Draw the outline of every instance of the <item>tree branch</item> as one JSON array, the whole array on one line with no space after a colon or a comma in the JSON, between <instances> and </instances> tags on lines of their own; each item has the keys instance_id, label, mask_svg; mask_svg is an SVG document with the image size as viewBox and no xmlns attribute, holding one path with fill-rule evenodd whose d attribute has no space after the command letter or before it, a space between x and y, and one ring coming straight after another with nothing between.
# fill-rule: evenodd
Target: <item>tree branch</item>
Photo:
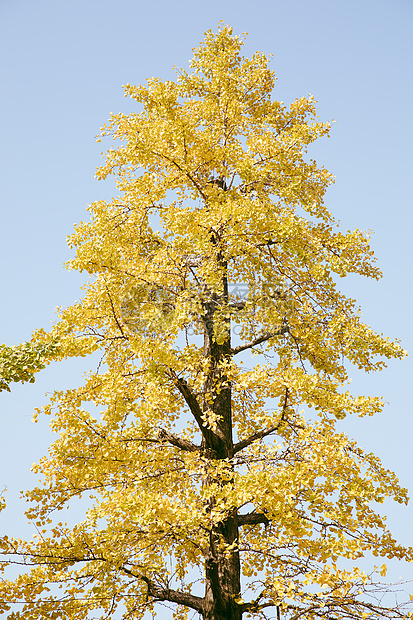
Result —
<instances>
[{"instance_id":1,"label":"tree branch","mask_svg":"<svg viewBox=\"0 0 413 620\"><path fill-rule=\"evenodd\" d=\"M169 369L170 376L183 397L196 421L205 440L210 443L212 432L203 424L203 412L196 398L188 384L184 378L180 377L171 369Z\"/></svg>"},{"instance_id":2,"label":"tree branch","mask_svg":"<svg viewBox=\"0 0 413 620\"><path fill-rule=\"evenodd\" d=\"M235 355L238 353L253 347L262 343L276 336L283 335L286 333L289 333L289 328L290 327L286 326L275 332L268 333L245 345L241 345L230 350L230 355Z\"/></svg>"},{"instance_id":3,"label":"tree branch","mask_svg":"<svg viewBox=\"0 0 413 620\"><path fill-rule=\"evenodd\" d=\"M197 611L202 614L204 605L204 599L200 597L192 595L192 594L164 588L161 587L152 582L149 578L142 576L141 579L146 583L148 588L147 595L152 597L159 601L168 601L189 607Z\"/></svg>"},{"instance_id":4,"label":"tree branch","mask_svg":"<svg viewBox=\"0 0 413 620\"><path fill-rule=\"evenodd\" d=\"M176 446L182 450L193 452L199 451L200 447L194 444L190 441L186 439L180 437L174 434L170 433L163 429L161 429L158 436L161 441L165 441L172 445Z\"/></svg>"},{"instance_id":5,"label":"tree branch","mask_svg":"<svg viewBox=\"0 0 413 620\"><path fill-rule=\"evenodd\" d=\"M285 414L288 400L289 390L287 386L285 396L281 417L277 423L263 430L256 433L241 441L234 445L233 454L235 454L243 449L255 441L263 438L278 430L280 426L285 420Z\"/></svg>"},{"instance_id":6,"label":"tree branch","mask_svg":"<svg viewBox=\"0 0 413 620\"><path fill-rule=\"evenodd\" d=\"M262 523L267 526L270 522L266 515L262 513L257 513L253 512L255 513L251 513L243 515L238 515L238 522L239 526L248 525L253 525Z\"/></svg>"},{"instance_id":7,"label":"tree branch","mask_svg":"<svg viewBox=\"0 0 413 620\"><path fill-rule=\"evenodd\" d=\"M191 174L181 166L173 159L169 157L163 153L159 153L155 151L150 151L155 155L161 158L165 159L175 166L182 174L186 175L197 189L204 201L206 201L207 197L199 184Z\"/></svg>"},{"instance_id":8,"label":"tree branch","mask_svg":"<svg viewBox=\"0 0 413 620\"><path fill-rule=\"evenodd\" d=\"M121 324L118 319L114 306L114 304L107 285L105 284L106 291L109 298L110 303L112 310L113 316L118 327L124 339L126 337Z\"/></svg>"},{"instance_id":9,"label":"tree branch","mask_svg":"<svg viewBox=\"0 0 413 620\"><path fill-rule=\"evenodd\" d=\"M232 308L239 310L245 309L246 303L245 301L240 301L238 302L233 302L229 304L229 307Z\"/></svg>"},{"instance_id":10,"label":"tree branch","mask_svg":"<svg viewBox=\"0 0 413 620\"><path fill-rule=\"evenodd\" d=\"M280 425L282 420L281 419L278 423L271 426L266 429L262 430L239 442L234 445L234 454L240 451L255 441L263 438L267 436L278 429Z\"/></svg>"}]
</instances>

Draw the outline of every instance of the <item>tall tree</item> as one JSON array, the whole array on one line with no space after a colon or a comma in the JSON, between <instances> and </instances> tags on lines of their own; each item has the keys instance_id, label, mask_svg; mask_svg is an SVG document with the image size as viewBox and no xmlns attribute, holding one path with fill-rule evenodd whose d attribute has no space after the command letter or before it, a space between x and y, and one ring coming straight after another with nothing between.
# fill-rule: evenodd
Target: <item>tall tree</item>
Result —
<instances>
[{"instance_id":1,"label":"tall tree","mask_svg":"<svg viewBox=\"0 0 413 620\"><path fill-rule=\"evenodd\" d=\"M383 407L380 397L352 396L346 388L348 362L365 371L381 370L387 358L403 358L404 350L362 323L356 304L338 291L336 280L351 273L380 278L367 236L359 231L341 233L322 199L333 177L305 155L310 144L330 131L330 124L317 121L313 97L297 99L289 108L272 98L275 77L262 53L241 57L242 39L221 23L217 33L207 32L191 63L191 72L179 71L175 82L150 79L145 87L126 85L125 92L141 106L136 113L114 115L101 132L123 143L110 149L97 177L116 175L120 197L90 205L91 222L79 224L69 242L77 252L69 267L92 274L83 299L63 311L52 331L35 333L34 342L55 359L101 351L101 362L80 387L55 393L44 409L58 438L34 470L44 476L45 485L26 493L33 506L26 513L38 531L32 542L2 539L3 559L26 564L20 577L0 584L3 611L19 600L24 606L7 617L30 619L50 618L85 619L94 608L104 618L142 619L146 611L170 602L180 620L196 612L205 620L240 620L244 616L264 619L268 607L282 619L407 618L401 607L380 602L374 573L385 573L385 564L365 575L356 564L365 555L413 559L413 550L397 544L373 506L388 497L405 504L408 496L393 474L336 428L336 422L349 414L372 415ZM57 513L78 497L84 497L85 519L73 526L58 521Z\"/></svg>"}]
</instances>

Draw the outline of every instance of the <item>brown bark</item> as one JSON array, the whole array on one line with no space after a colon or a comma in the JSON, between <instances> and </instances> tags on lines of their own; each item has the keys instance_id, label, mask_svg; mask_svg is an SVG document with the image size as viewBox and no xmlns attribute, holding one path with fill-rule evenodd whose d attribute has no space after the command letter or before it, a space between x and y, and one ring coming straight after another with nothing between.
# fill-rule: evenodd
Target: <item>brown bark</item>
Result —
<instances>
[{"instance_id":1,"label":"brown bark","mask_svg":"<svg viewBox=\"0 0 413 620\"><path fill-rule=\"evenodd\" d=\"M221 365L231 356L230 321L220 326L220 332L224 331L223 343L218 344L214 336L215 321L221 307L228 307L228 288L225 263L221 260L219 265L223 272L221 294L212 293L204 305L204 353L208 360L209 368L204 387L204 414L211 410L218 420L215 432L203 434L203 451L206 459L231 459L234 452L232 429L231 386ZM212 525L209 536L209 547L205 560L205 577L206 581L203 616L204 620L242 620L242 608L236 601L240 595L240 560L238 548L238 517L237 510L230 510L228 515L220 522ZM203 482L205 486L216 483L222 486L233 484L231 476L224 481L217 480L207 471ZM215 499L211 497L209 509L212 509Z\"/></svg>"},{"instance_id":2,"label":"brown bark","mask_svg":"<svg viewBox=\"0 0 413 620\"><path fill-rule=\"evenodd\" d=\"M203 599L188 593L178 591L167 588L163 588L159 586L146 577L142 576L141 579L148 585L147 595L153 597L159 601L167 601L190 607L202 614L203 609Z\"/></svg>"}]
</instances>

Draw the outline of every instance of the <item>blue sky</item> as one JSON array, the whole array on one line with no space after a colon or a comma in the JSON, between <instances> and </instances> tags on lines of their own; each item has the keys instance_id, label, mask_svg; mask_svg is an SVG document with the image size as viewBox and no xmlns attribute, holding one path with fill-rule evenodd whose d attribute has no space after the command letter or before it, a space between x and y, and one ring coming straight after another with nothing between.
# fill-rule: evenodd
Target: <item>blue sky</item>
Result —
<instances>
[{"instance_id":1,"label":"blue sky","mask_svg":"<svg viewBox=\"0 0 413 620\"><path fill-rule=\"evenodd\" d=\"M274 96L287 103L310 92L318 101L318 110L322 120L336 120L330 138L315 146L311 154L337 177L335 185L328 191L327 204L345 228L374 229L373 246L385 276L379 283L356 279L344 283L346 292L361 303L364 319L378 331L401 339L406 349L412 351L411 303L412 235L412 125L413 3L409 0L313 0L254 0L211 0L198 4L191 1L75 0L0 0L0 31L1 79L0 106L1 131L0 256L2 268L2 295L0 307L0 341L11 345L28 339L35 328L50 326L56 306L68 305L80 296L81 276L64 270L62 265L71 255L65 240L75 224L86 217L85 206L91 201L112 196L113 184L93 179L104 143L96 144L95 136L111 112L130 111L133 105L123 97L122 83L143 83L147 77L174 78L172 66L185 67L206 30L216 28L219 19L232 25L237 33L248 32L245 56L258 50L274 54L273 66L278 79ZM9 512L0 518L0 527L17 535L27 535L17 493L36 482L29 468L46 450L51 438L46 421L31 424L33 408L45 402L45 392L77 383L88 362L75 360L43 371L34 385L16 386L11 394L0 393L0 431L2 439L0 487L8 486ZM354 375L353 390L362 393L382 394L389 403L381 417L346 423L346 429L365 447L377 453L413 492L412 431L410 387L413 376L411 358L393 363L378 376ZM386 505L389 521L402 543L413 544L411 529L413 508L401 509ZM413 579L412 570L401 566L400 575Z\"/></svg>"}]
</instances>

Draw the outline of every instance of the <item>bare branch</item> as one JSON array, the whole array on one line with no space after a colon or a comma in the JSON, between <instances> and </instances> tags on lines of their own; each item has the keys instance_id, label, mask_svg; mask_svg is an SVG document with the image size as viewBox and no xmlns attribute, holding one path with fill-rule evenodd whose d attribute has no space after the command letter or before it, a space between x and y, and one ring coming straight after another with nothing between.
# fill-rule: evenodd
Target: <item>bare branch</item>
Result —
<instances>
[{"instance_id":1,"label":"bare branch","mask_svg":"<svg viewBox=\"0 0 413 620\"><path fill-rule=\"evenodd\" d=\"M249 349L262 343L276 336L285 335L283 334L289 333L289 328L290 327L286 326L275 332L267 333L251 342L245 345L241 345L230 350L230 355L235 355L245 350Z\"/></svg>"},{"instance_id":2,"label":"bare branch","mask_svg":"<svg viewBox=\"0 0 413 620\"><path fill-rule=\"evenodd\" d=\"M187 404L199 427L203 435L206 440L210 439L211 431L203 424L203 413L198 401L187 382L183 377L179 377L172 369L169 369L169 374Z\"/></svg>"},{"instance_id":3,"label":"bare branch","mask_svg":"<svg viewBox=\"0 0 413 620\"><path fill-rule=\"evenodd\" d=\"M186 592L182 592L161 587L152 582L149 578L142 576L141 579L146 583L148 588L147 595L154 598L158 601L168 601L189 607L197 611L202 614L204 605L204 599Z\"/></svg>"},{"instance_id":4,"label":"bare branch","mask_svg":"<svg viewBox=\"0 0 413 620\"><path fill-rule=\"evenodd\" d=\"M262 513L257 513L253 512L255 513L251 513L243 515L238 515L238 522L239 526L248 525L263 524L267 526L270 522L266 515Z\"/></svg>"},{"instance_id":5,"label":"bare branch","mask_svg":"<svg viewBox=\"0 0 413 620\"><path fill-rule=\"evenodd\" d=\"M278 423L271 426L264 430L260 431L241 441L234 445L234 454L240 451L255 441L263 438L278 430L282 420L281 419Z\"/></svg>"},{"instance_id":6,"label":"bare branch","mask_svg":"<svg viewBox=\"0 0 413 620\"><path fill-rule=\"evenodd\" d=\"M200 447L194 444L190 441L186 439L180 437L174 434L170 433L163 429L159 430L159 438L161 441L165 441L172 445L176 446L182 450L193 452L199 451Z\"/></svg>"}]
</instances>

